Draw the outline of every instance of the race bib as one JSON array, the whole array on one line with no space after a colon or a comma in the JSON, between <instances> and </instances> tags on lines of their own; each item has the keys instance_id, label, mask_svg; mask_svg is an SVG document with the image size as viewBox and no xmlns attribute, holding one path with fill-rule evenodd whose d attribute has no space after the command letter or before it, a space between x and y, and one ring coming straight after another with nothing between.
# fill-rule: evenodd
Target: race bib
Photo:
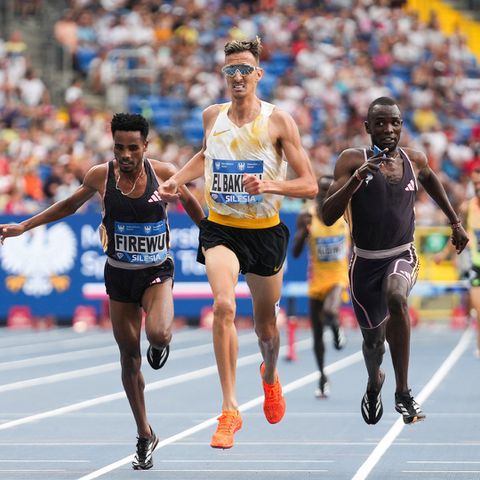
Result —
<instances>
[{"instance_id":1,"label":"race bib","mask_svg":"<svg viewBox=\"0 0 480 480\"><path fill-rule=\"evenodd\" d=\"M168 250L167 241L166 222L164 221L153 223L129 223L115 222L114 238L115 250L115 257L120 261L132 264L142 265L157 264L162 263L167 256Z\"/></svg>"},{"instance_id":2,"label":"race bib","mask_svg":"<svg viewBox=\"0 0 480 480\"><path fill-rule=\"evenodd\" d=\"M317 261L324 262L329 262L338 261L344 258L346 254L346 244L344 236L338 236L334 237L316 238L316 251Z\"/></svg>"},{"instance_id":3,"label":"race bib","mask_svg":"<svg viewBox=\"0 0 480 480\"><path fill-rule=\"evenodd\" d=\"M244 190L243 183L243 174L247 173L255 175L261 179L263 176L263 160L244 160L240 161L234 160L213 160L213 179L210 192L211 197L216 203L231 204L240 204L257 203L263 200L263 195L250 195Z\"/></svg>"}]
</instances>

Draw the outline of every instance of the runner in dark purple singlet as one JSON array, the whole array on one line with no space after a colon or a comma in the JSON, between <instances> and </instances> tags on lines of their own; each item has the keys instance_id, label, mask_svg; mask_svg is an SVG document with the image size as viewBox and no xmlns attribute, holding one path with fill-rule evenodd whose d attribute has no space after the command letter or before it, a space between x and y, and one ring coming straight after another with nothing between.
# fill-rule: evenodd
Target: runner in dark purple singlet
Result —
<instances>
[{"instance_id":1,"label":"runner in dark purple singlet","mask_svg":"<svg viewBox=\"0 0 480 480\"><path fill-rule=\"evenodd\" d=\"M426 155L422 152L398 146L402 128L401 112L395 101L387 97L381 97L370 103L365 128L373 143L370 148L350 148L343 151L336 162L334 180L323 207L324 224L331 225L343 214L349 224L353 242L353 252L350 266L349 277L353 307L363 335L363 353L368 375L367 390L361 401L362 416L367 424L377 424L383 413L381 390L385 375L380 367L385 350L385 339L389 343L396 383L395 408L402 416L405 423L414 423L426 417L414 399L409 388L408 377L410 346L410 323L407 298L416 280L419 266L413 243L415 223L414 206L418 180L448 218L452 228L451 240L458 254L464 249L468 241L467 235L449 201L440 181L429 166Z\"/></svg>"}]
</instances>

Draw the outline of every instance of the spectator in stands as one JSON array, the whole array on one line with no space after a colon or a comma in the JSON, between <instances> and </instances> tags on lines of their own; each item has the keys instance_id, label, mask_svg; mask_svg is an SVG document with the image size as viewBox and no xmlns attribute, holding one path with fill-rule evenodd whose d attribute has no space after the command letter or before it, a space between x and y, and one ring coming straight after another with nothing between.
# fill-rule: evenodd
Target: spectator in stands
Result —
<instances>
[{"instance_id":1,"label":"spectator in stands","mask_svg":"<svg viewBox=\"0 0 480 480\"><path fill-rule=\"evenodd\" d=\"M77 34L78 26L72 9L66 9L61 18L56 21L54 25L54 34L55 38L63 48L65 48L70 55L74 55L78 46L78 38Z\"/></svg>"},{"instance_id":2,"label":"spectator in stands","mask_svg":"<svg viewBox=\"0 0 480 480\"><path fill-rule=\"evenodd\" d=\"M28 68L25 74L25 78L20 81L18 87L18 93L21 101L28 107L37 107L41 105L50 105L50 95L44 83L36 74L33 68Z\"/></svg>"},{"instance_id":3,"label":"spectator in stands","mask_svg":"<svg viewBox=\"0 0 480 480\"><path fill-rule=\"evenodd\" d=\"M262 97L275 103L276 87L285 73L275 60L290 51L289 77L306 95L302 98L288 96L293 108L300 112L308 106L313 119L309 128L308 116L302 114L302 138L307 148L313 148L319 141L336 153L352 144L363 143L361 127L369 102L380 95L400 97L405 123L404 132L411 134L413 144L419 149L425 134L432 135L432 148L442 145L442 152L450 151L438 134L446 131L445 124L459 126L459 139L448 138L447 143L467 144L471 138L467 130L480 120L480 89L478 64L458 28L450 38L438 29L438 19L433 15L427 27L415 12L389 9L389 2L337 0L321 7L308 0L305 5L311 5L305 18L306 6L298 2L277 2L279 7L273 10L266 3L259 3L253 12L251 2L239 1L235 3L209 0L206 8L198 2L191 2L186 10L176 2L158 2L151 0L108 0L104 2L89 0L70 0L66 18L60 20L59 39L70 45L89 80L85 93L91 85L98 96L95 101L71 113L76 119L67 128L80 129L80 142L86 143L94 128L89 118L99 114L93 103L104 110L106 89L114 83L120 93L126 86L117 74L127 71L116 61L101 61L111 53L112 19L123 16L127 29L132 32L132 43L138 45L154 35L156 40L149 42L152 54L148 64L153 72L153 83L146 85L148 108L155 114L156 95L188 98L198 106L208 97L212 103L222 101L225 95L220 75L209 73L208 78L198 77L200 72L214 72L223 58L222 47L231 34L251 37L263 29L268 33L262 56L266 72L261 91ZM44 111L33 111L14 95L30 63L28 46L17 30L3 45L0 38L0 58L4 54L0 87L5 92L0 121L19 130L45 121ZM191 142L185 131L198 120L190 102L178 110L168 134L176 137L179 142ZM438 127L430 123L422 135L413 121L415 111L423 100L432 105L438 118ZM381 44L391 48L392 62L389 69L383 69L382 79L374 75L372 58ZM308 45L322 59L319 65L310 65L308 52L303 58L296 55ZM64 105L57 104L54 113L57 121L65 121ZM115 100L123 103L123 95L114 95L114 89L109 89L108 107ZM96 150L95 161L105 159L109 145ZM49 139L51 132L44 131L35 141L41 143ZM437 170L443 169L444 153L438 156ZM398 34L400 40L391 42L391 32ZM50 98L59 98L58 92L50 92ZM326 173L331 173L334 165L331 161ZM83 50L79 54L76 50L79 42ZM207 94L202 96L206 84ZM324 165L315 168L323 171Z\"/></svg>"}]
</instances>

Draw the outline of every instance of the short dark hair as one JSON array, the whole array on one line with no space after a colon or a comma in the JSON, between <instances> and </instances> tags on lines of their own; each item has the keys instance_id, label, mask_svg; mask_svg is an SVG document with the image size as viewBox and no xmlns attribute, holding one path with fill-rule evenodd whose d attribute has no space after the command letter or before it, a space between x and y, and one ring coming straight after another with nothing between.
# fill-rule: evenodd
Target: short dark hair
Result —
<instances>
[{"instance_id":1,"label":"short dark hair","mask_svg":"<svg viewBox=\"0 0 480 480\"><path fill-rule=\"evenodd\" d=\"M255 40L249 41L244 41L234 40L229 42L225 45L224 50L225 56L231 55L235 53L240 53L245 51L249 51L255 58L258 63L260 56L262 48L261 39L257 36Z\"/></svg>"},{"instance_id":2,"label":"short dark hair","mask_svg":"<svg viewBox=\"0 0 480 480\"><path fill-rule=\"evenodd\" d=\"M379 105L383 105L396 106L400 109L400 108L397 102L393 99L389 97L380 97L371 102L368 109L367 116L367 121L370 121L373 110L375 106Z\"/></svg>"},{"instance_id":3,"label":"short dark hair","mask_svg":"<svg viewBox=\"0 0 480 480\"><path fill-rule=\"evenodd\" d=\"M115 113L111 121L111 131L113 136L116 131L140 131L142 137L145 141L147 139L149 131L149 125L147 120L143 116L139 114L123 113Z\"/></svg>"}]
</instances>

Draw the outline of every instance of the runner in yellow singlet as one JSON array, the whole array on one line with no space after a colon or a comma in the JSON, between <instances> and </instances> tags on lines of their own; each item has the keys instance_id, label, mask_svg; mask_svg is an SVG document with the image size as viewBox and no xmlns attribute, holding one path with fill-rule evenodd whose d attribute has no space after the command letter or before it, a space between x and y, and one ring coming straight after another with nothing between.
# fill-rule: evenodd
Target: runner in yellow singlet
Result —
<instances>
[{"instance_id":1,"label":"runner in yellow singlet","mask_svg":"<svg viewBox=\"0 0 480 480\"><path fill-rule=\"evenodd\" d=\"M477 337L475 355L480 359L480 160L473 165L471 173L471 179L474 189L474 196L461 204L459 210L460 215L464 220L465 228L468 234L470 241L467 247L471 264L468 273L468 278L470 285L468 300L468 307L475 312L477 324ZM452 257L454 252L454 247L448 242L443 250L437 253L434 257L434 261L437 263Z\"/></svg>"},{"instance_id":2,"label":"runner in yellow singlet","mask_svg":"<svg viewBox=\"0 0 480 480\"><path fill-rule=\"evenodd\" d=\"M299 214L297 221L297 230L294 237L293 246L293 256L298 257L301 253L307 240L309 247L308 288L310 317L314 338L314 352L320 375L318 387L315 391L316 398L326 398L329 394L329 385L327 377L324 372L324 365L325 347L323 339L324 326L330 326L332 330L334 347L341 350L347 342L342 328L339 324L339 311L341 304L343 292L348 283L348 240L349 236L348 227L344 220L340 219L331 226L327 226L323 223L321 209L333 177L329 176L324 176L319 179L319 191L316 201L316 205Z\"/></svg>"},{"instance_id":3,"label":"runner in yellow singlet","mask_svg":"<svg viewBox=\"0 0 480 480\"><path fill-rule=\"evenodd\" d=\"M477 323L477 341L476 356L480 359L480 161L472 171L471 178L474 187L475 195L468 203L466 219L466 223L467 231L471 240L470 247L472 264L469 276L471 285L470 290L470 307L475 310Z\"/></svg>"}]
</instances>

